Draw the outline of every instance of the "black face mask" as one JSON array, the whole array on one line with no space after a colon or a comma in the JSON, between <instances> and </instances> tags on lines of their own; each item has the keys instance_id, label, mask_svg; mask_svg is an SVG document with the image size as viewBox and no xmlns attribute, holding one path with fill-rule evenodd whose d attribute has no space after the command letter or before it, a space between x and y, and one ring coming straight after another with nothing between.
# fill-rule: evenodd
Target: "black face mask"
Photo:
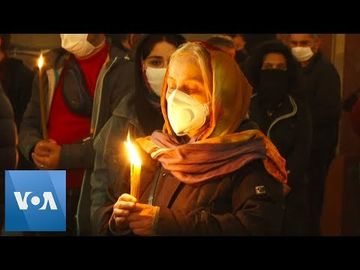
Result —
<instances>
[{"instance_id":1,"label":"black face mask","mask_svg":"<svg viewBox=\"0 0 360 270\"><path fill-rule=\"evenodd\" d=\"M260 79L259 84L257 90L258 96L261 101L262 105L267 108L272 108L278 105L286 95L288 91L288 78L287 71L275 69L273 70L261 70L260 75Z\"/></svg>"},{"instance_id":2,"label":"black face mask","mask_svg":"<svg viewBox=\"0 0 360 270\"><path fill-rule=\"evenodd\" d=\"M76 60L71 57L64 67L64 79L63 90L62 88L65 103L71 112L81 116L90 117L92 113L93 100L87 88L86 82L83 74L79 66L76 62Z\"/></svg>"}]
</instances>

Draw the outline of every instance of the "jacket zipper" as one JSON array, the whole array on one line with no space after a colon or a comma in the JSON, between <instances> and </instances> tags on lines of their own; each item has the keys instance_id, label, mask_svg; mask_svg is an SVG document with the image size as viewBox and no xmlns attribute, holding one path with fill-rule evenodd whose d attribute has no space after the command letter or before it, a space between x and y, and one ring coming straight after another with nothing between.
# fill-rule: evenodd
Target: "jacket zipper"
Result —
<instances>
[{"instance_id":1,"label":"jacket zipper","mask_svg":"<svg viewBox=\"0 0 360 270\"><path fill-rule=\"evenodd\" d=\"M153 183L148 200L148 204L153 205L154 199L155 199L155 195L158 183L163 170L161 166L159 164L161 163L158 163L157 168L158 166L157 172L155 176L155 181Z\"/></svg>"}]
</instances>

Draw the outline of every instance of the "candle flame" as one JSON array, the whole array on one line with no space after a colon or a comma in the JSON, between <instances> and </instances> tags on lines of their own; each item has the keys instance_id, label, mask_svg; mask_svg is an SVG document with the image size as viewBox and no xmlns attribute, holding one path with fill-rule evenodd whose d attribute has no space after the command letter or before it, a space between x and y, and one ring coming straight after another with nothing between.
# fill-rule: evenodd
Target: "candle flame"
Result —
<instances>
[{"instance_id":1,"label":"candle flame","mask_svg":"<svg viewBox=\"0 0 360 270\"><path fill-rule=\"evenodd\" d=\"M134 144L131 141L130 137L130 133L128 132L127 136L127 140L125 143L127 150L130 162L136 166L141 166L141 160L138 153L136 148Z\"/></svg>"},{"instance_id":2,"label":"candle flame","mask_svg":"<svg viewBox=\"0 0 360 270\"><path fill-rule=\"evenodd\" d=\"M41 69L44 63L44 58L41 52L40 56L37 61L38 68Z\"/></svg>"}]
</instances>

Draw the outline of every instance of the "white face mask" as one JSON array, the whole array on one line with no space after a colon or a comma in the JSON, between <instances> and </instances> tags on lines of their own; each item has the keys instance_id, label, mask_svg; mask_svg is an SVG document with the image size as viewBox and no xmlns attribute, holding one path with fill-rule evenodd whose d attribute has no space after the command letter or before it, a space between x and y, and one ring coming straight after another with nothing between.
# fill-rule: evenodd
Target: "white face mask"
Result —
<instances>
[{"instance_id":1,"label":"white face mask","mask_svg":"<svg viewBox=\"0 0 360 270\"><path fill-rule=\"evenodd\" d=\"M78 57L84 57L89 55L97 48L91 44L91 43L87 41L88 34L60 34L61 38L61 45L64 49Z\"/></svg>"},{"instance_id":2,"label":"white face mask","mask_svg":"<svg viewBox=\"0 0 360 270\"><path fill-rule=\"evenodd\" d=\"M156 95L160 97L161 95L164 77L165 77L166 69L167 68L157 68L147 67L146 70L146 74L147 80L151 87L151 88Z\"/></svg>"},{"instance_id":3,"label":"white face mask","mask_svg":"<svg viewBox=\"0 0 360 270\"><path fill-rule=\"evenodd\" d=\"M310 47L293 47L291 50L293 55L297 60L299 62L304 62L310 59L314 54Z\"/></svg>"},{"instance_id":4,"label":"white face mask","mask_svg":"<svg viewBox=\"0 0 360 270\"><path fill-rule=\"evenodd\" d=\"M201 128L206 122L206 118L209 114L209 109L207 104L203 104L198 101L190 96L179 90L174 90L167 98L167 108L168 116L171 126L175 133L179 136L185 135L191 131L195 131Z\"/></svg>"}]
</instances>

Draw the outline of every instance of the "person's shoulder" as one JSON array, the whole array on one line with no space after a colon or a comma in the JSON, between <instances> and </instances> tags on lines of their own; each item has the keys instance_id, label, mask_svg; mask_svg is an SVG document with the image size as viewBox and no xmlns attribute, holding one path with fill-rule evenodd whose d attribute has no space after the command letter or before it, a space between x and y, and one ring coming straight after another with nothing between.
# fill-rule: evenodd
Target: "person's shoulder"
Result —
<instances>
[{"instance_id":1,"label":"person's shoulder","mask_svg":"<svg viewBox=\"0 0 360 270\"><path fill-rule=\"evenodd\" d=\"M120 63L126 64L130 65L133 64L134 60L132 56L132 54L127 51L123 50L116 46L112 45L111 44L109 50L110 58L113 59L117 58Z\"/></svg>"},{"instance_id":2,"label":"person's shoulder","mask_svg":"<svg viewBox=\"0 0 360 270\"><path fill-rule=\"evenodd\" d=\"M240 192L239 196L245 198L249 198L253 196L258 196L262 197L265 196L269 196L273 198L277 198L278 200L282 200L283 196L283 185L269 174L266 170L261 159L258 159L250 162L235 173L233 179L238 183L240 188L239 192Z\"/></svg>"},{"instance_id":3,"label":"person's shoulder","mask_svg":"<svg viewBox=\"0 0 360 270\"><path fill-rule=\"evenodd\" d=\"M123 118L127 119L131 121L137 121L136 117L135 108L135 101L134 103L135 98L135 94L131 92L130 92L121 99L116 107L113 112L113 117L121 119Z\"/></svg>"},{"instance_id":4,"label":"person's shoulder","mask_svg":"<svg viewBox=\"0 0 360 270\"><path fill-rule=\"evenodd\" d=\"M251 161L239 169L233 174L233 178L238 179L243 179L251 175L253 177L259 177L265 174L266 172L265 168L261 159L258 159Z\"/></svg>"},{"instance_id":5,"label":"person's shoulder","mask_svg":"<svg viewBox=\"0 0 360 270\"><path fill-rule=\"evenodd\" d=\"M44 63L44 70L49 69L56 68L60 68L63 66L64 60L68 58L71 55L66 50L60 47L52 49L51 49L45 52L43 56L45 60Z\"/></svg>"},{"instance_id":6,"label":"person's shoulder","mask_svg":"<svg viewBox=\"0 0 360 270\"><path fill-rule=\"evenodd\" d=\"M20 76L21 77L17 79L21 80L26 79L26 76L31 77L31 79L34 73L30 68L30 67L26 65L23 61L23 60L13 57L10 57L7 62L8 68L10 72L16 76Z\"/></svg>"},{"instance_id":7,"label":"person's shoulder","mask_svg":"<svg viewBox=\"0 0 360 270\"><path fill-rule=\"evenodd\" d=\"M11 104L3 89L0 84L0 119L6 119L8 118L13 119L13 112Z\"/></svg>"},{"instance_id":8,"label":"person's shoulder","mask_svg":"<svg viewBox=\"0 0 360 270\"><path fill-rule=\"evenodd\" d=\"M338 75L338 73L334 65L327 57L320 53L319 54L315 67L316 66L318 71L323 73L329 76L334 75Z\"/></svg>"}]
</instances>

